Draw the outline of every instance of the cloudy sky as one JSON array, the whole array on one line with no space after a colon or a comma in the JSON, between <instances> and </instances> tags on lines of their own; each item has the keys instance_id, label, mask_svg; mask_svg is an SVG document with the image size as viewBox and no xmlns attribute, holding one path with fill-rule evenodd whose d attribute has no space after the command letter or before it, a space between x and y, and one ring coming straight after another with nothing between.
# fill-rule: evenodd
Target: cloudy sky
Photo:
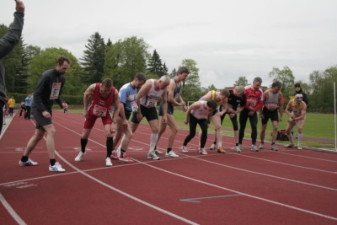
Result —
<instances>
[{"instance_id":1,"label":"cloudy sky","mask_svg":"<svg viewBox=\"0 0 337 225\"><path fill-rule=\"evenodd\" d=\"M100 0L93 1L77 0L24 0L26 7L25 24L23 35L26 44L35 45L45 48L50 47L61 47L67 49L77 57L82 57L85 46L90 36L95 32L99 32L106 41L109 37L112 42L132 36L143 38L145 42L149 44L151 54L155 48L170 71L180 65L183 59L189 58L195 60L199 69L200 78L203 88L213 84L218 88L232 85L241 76L245 76L249 82L256 76L262 77L265 85L270 85L271 81L268 75L273 67L282 68L287 65L293 72L296 80L308 82L310 73L316 70L322 71L337 64L337 0L329 0L209 0L205 1L189 0ZM13 0L0 0L0 24L8 25L12 21L15 4Z\"/></svg>"}]
</instances>

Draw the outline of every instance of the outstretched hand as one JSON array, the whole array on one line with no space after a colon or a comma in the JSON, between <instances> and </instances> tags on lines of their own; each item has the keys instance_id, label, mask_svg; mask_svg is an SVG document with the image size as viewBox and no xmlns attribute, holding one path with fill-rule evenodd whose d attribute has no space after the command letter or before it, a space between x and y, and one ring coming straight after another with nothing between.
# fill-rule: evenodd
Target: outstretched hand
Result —
<instances>
[{"instance_id":1,"label":"outstretched hand","mask_svg":"<svg viewBox=\"0 0 337 225\"><path fill-rule=\"evenodd\" d=\"M25 10L25 6L24 3L20 0L15 0L16 4L16 11L18 12L22 12L23 14Z\"/></svg>"}]
</instances>

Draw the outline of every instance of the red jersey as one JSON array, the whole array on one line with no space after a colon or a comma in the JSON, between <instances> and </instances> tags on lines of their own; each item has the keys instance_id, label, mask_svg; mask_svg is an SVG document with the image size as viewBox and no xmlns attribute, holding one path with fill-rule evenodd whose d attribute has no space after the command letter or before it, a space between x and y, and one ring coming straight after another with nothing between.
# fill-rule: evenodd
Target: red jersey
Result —
<instances>
[{"instance_id":1,"label":"red jersey","mask_svg":"<svg viewBox=\"0 0 337 225\"><path fill-rule=\"evenodd\" d=\"M245 104L244 108L249 109L253 109L254 111L258 111L263 105L263 92L261 88L257 89L252 88L252 85L249 85L245 87L246 104Z\"/></svg>"},{"instance_id":2,"label":"red jersey","mask_svg":"<svg viewBox=\"0 0 337 225\"><path fill-rule=\"evenodd\" d=\"M96 85L93 96L92 95L92 100L89 111L89 114L91 114L98 117L105 117L107 114L112 105L115 101L115 88L113 87L111 87L111 91L108 97L106 98L102 98L99 91L101 84L102 83L96 83Z\"/></svg>"}]
</instances>

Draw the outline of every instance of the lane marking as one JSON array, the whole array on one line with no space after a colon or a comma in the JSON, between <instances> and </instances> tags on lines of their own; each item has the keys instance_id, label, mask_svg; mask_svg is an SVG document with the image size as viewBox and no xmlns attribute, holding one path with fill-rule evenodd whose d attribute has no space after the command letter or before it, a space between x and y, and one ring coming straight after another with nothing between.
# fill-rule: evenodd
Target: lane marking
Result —
<instances>
[{"instance_id":1,"label":"lane marking","mask_svg":"<svg viewBox=\"0 0 337 225\"><path fill-rule=\"evenodd\" d=\"M0 201L7 211L18 224L22 225L26 225L25 221L21 218L11 206L6 200L2 194L1 193L0 191Z\"/></svg>"},{"instance_id":2,"label":"lane marking","mask_svg":"<svg viewBox=\"0 0 337 225\"><path fill-rule=\"evenodd\" d=\"M194 198L184 199L180 199L180 201L184 202L199 203L202 201L200 200L212 199L225 198L234 197L243 196L239 194L228 194L226 195L213 196L203 197Z\"/></svg>"}]
</instances>

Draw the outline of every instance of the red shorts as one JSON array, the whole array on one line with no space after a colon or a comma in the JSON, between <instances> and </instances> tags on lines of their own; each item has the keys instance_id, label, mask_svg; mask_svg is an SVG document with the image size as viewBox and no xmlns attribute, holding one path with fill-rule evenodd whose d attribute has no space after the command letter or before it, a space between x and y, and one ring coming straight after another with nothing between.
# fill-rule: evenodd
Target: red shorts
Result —
<instances>
[{"instance_id":1,"label":"red shorts","mask_svg":"<svg viewBox=\"0 0 337 225\"><path fill-rule=\"evenodd\" d=\"M87 119L85 119L84 126L85 129L92 129L92 127L93 127L95 123L97 118L100 118L96 116L91 113L89 113L89 115ZM110 115L110 113L106 113L108 114L104 117L101 117L103 125L110 124L112 124L112 119Z\"/></svg>"}]
</instances>

